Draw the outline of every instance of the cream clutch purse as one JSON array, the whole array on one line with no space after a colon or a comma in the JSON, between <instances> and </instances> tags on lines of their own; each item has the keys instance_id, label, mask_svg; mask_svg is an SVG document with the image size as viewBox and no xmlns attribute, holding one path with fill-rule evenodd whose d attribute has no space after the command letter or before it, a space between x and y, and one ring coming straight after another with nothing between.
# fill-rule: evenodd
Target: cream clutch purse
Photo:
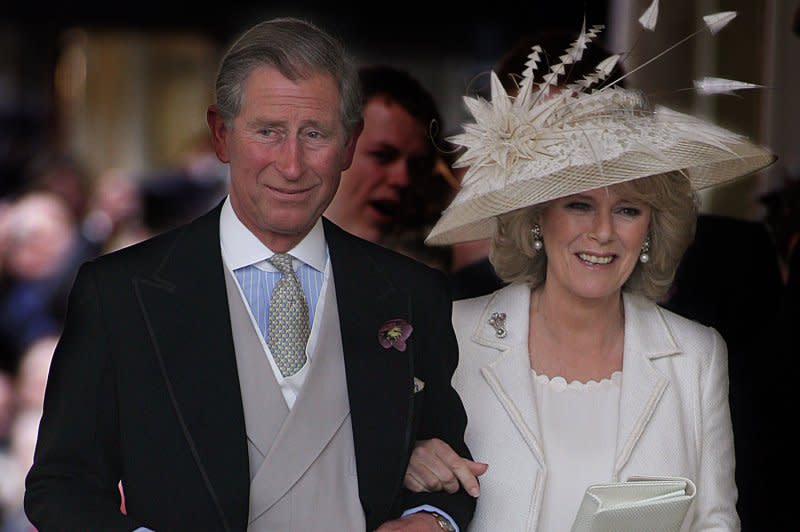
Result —
<instances>
[{"instance_id":1,"label":"cream clutch purse","mask_svg":"<svg viewBox=\"0 0 800 532\"><path fill-rule=\"evenodd\" d=\"M696 492L695 486L690 479L678 477L631 477L628 481L588 486L570 532L678 532Z\"/></svg>"}]
</instances>

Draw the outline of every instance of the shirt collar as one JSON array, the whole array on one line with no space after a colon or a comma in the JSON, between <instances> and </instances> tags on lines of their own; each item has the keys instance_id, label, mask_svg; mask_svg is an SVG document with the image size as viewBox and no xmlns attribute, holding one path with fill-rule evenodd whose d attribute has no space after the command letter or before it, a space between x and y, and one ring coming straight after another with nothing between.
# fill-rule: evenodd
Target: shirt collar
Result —
<instances>
[{"instance_id":1,"label":"shirt collar","mask_svg":"<svg viewBox=\"0 0 800 532\"><path fill-rule=\"evenodd\" d=\"M258 263L271 257L274 253L243 225L235 213L228 195L223 205L220 217L220 240L223 258L231 270ZM327 247L321 218L316 221L310 232L293 248L289 252L292 256L320 272L324 272L327 259Z\"/></svg>"}]
</instances>

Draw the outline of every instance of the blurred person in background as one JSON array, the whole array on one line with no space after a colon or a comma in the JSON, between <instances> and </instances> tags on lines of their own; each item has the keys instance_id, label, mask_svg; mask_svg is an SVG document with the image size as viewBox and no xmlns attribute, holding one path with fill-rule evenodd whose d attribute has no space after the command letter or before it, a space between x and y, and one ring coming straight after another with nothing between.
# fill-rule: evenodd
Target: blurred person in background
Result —
<instances>
[{"instance_id":1,"label":"blurred person in background","mask_svg":"<svg viewBox=\"0 0 800 532\"><path fill-rule=\"evenodd\" d=\"M224 198L228 190L229 184L228 169L217 160L208 131L204 131L191 137L183 149L179 163L174 167L158 169L139 178L143 222L150 234L157 234L192 220L206 212Z\"/></svg>"},{"instance_id":2,"label":"blurred person in background","mask_svg":"<svg viewBox=\"0 0 800 532\"><path fill-rule=\"evenodd\" d=\"M24 479L33 462L34 451L36 443L38 426L41 416L41 410L34 408L27 408L18 410L12 423L9 449L7 454L0 458L0 532L36 532L26 515L23 508L24 488Z\"/></svg>"},{"instance_id":3,"label":"blurred person in background","mask_svg":"<svg viewBox=\"0 0 800 532\"><path fill-rule=\"evenodd\" d=\"M69 207L60 196L48 191L36 191L24 194L12 202L5 225L5 254L3 258L3 277L0 283L0 341L5 348L5 365L15 370L19 357L39 337L60 333L66 304L67 293L80 263L89 256L80 240L78 227Z\"/></svg>"},{"instance_id":4,"label":"blurred person in background","mask_svg":"<svg viewBox=\"0 0 800 532\"><path fill-rule=\"evenodd\" d=\"M776 244L778 256L780 262L781 276L784 284L788 283L791 259L794 250L800 241L800 167L794 172L784 168L783 178L780 185L760 197L760 202L765 211L765 222Z\"/></svg>"},{"instance_id":5,"label":"blurred person in background","mask_svg":"<svg viewBox=\"0 0 800 532\"><path fill-rule=\"evenodd\" d=\"M55 335L48 335L40 338L33 342L23 354L20 360L16 374L14 387L16 407L23 410L27 409L42 410L45 392L50 366L59 337Z\"/></svg>"},{"instance_id":6,"label":"blurred person in background","mask_svg":"<svg viewBox=\"0 0 800 532\"><path fill-rule=\"evenodd\" d=\"M31 159L24 171L25 175L21 191L48 191L60 196L68 207L73 219L80 222L87 213L89 198L92 186L92 177L85 163L77 156L58 150L46 150Z\"/></svg>"},{"instance_id":7,"label":"blurred person in background","mask_svg":"<svg viewBox=\"0 0 800 532\"><path fill-rule=\"evenodd\" d=\"M780 377L774 371L753 371L762 369L758 363L746 368L755 374L750 377L760 383L758 400L753 407L758 425L754 439L757 444L756 453L768 453L761 461L762 471L754 488L763 511L775 516L772 520L783 526L774 529L792 530L796 523L796 514L791 494L782 492L776 493L773 487L776 479L789 478L800 472L793 457L796 451L794 439L786 436L785 418L780 408L768 410L766 406L771 404L792 405L797 401L793 386L782 382L783 376L797 375L800 368L798 357L800 353L800 258L800 167L793 171L785 170L783 182L776 188L763 196L761 200L766 210L765 219L776 241L779 254L784 285L779 308L772 327L767 329L766 338L774 339L775 350L761 350L775 360ZM796 19L800 22L800 6Z\"/></svg>"},{"instance_id":8,"label":"blurred person in background","mask_svg":"<svg viewBox=\"0 0 800 532\"><path fill-rule=\"evenodd\" d=\"M371 65L360 67L359 77L364 98L364 129L358 140L352 165L342 175L340 186L325 215L350 233L372 242L381 244L441 268L448 255L442 250L432 250L423 245L424 237L437 218L449 194L450 186L440 173L447 170L440 157L442 120L432 94L407 71L386 65Z\"/></svg>"},{"instance_id":9,"label":"blurred person in background","mask_svg":"<svg viewBox=\"0 0 800 532\"><path fill-rule=\"evenodd\" d=\"M151 234L143 222L141 191L128 173L113 169L104 172L89 186L85 186L86 175L74 157L44 156L33 161L27 173L29 180L20 195L6 198L6 207L0 225L0 251L5 248L2 258L2 280L0 284L0 340L7 366L13 368L16 359L31 341L42 335L60 332L66 312L67 297L80 264L103 253L142 240Z\"/></svg>"},{"instance_id":10,"label":"blurred person in background","mask_svg":"<svg viewBox=\"0 0 800 532\"><path fill-rule=\"evenodd\" d=\"M23 511L24 479L32 463L38 425L42 410L47 379L50 365L58 340L58 335L43 336L31 344L20 359L17 372L13 380L13 394L14 414L11 426L8 451L0 462L0 532L29 532L34 530Z\"/></svg>"},{"instance_id":11,"label":"blurred person in background","mask_svg":"<svg viewBox=\"0 0 800 532\"><path fill-rule=\"evenodd\" d=\"M145 224L142 190L131 174L121 169L112 168L100 174L94 185L89 204L88 212L82 223L82 233L88 241L95 243L98 253L105 253L119 249L143 240L152 235L152 230Z\"/></svg>"}]
</instances>

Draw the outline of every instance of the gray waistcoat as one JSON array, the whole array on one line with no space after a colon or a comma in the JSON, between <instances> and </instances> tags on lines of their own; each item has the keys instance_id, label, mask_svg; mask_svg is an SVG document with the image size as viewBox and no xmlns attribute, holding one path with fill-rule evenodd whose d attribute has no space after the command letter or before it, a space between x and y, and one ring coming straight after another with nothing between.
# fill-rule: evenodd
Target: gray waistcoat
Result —
<instances>
[{"instance_id":1,"label":"gray waistcoat","mask_svg":"<svg viewBox=\"0 0 800 532\"><path fill-rule=\"evenodd\" d=\"M332 275L318 302L323 306L314 326L319 329L304 385L290 412L272 370L259 335L251 319L234 277L226 270L226 282L233 334L247 433L251 483L248 532L268 531L305 532L310 530L365 531L365 520L359 498L352 430L337 306Z\"/></svg>"}]
</instances>

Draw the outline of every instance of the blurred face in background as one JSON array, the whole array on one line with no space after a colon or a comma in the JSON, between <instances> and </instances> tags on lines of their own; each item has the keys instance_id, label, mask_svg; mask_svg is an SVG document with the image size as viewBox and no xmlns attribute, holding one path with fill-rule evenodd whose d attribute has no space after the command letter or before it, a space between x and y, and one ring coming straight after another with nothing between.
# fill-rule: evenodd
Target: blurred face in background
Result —
<instances>
[{"instance_id":1,"label":"blurred face in background","mask_svg":"<svg viewBox=\"0 0 800 532\"><path fill-rule=\"evenodd\" d=\"M52 275L61 267L73 243L75 235L75 223L67 204L58 196L51 193L42 192L29 194L10 206L4 222L6 234L6 271L15 277L26 279L40 279Z\"/></svg>"},{"instance_id":2,"label":"blurred face in background","mask_svg":"<svg viewBox=\"0 0 800 532\"><path fill-rule=\"evenodd\" d=\"M126 221L140 219L143 208L141 195L133 178L127 175L121 170L110 169L99 177L92 198L92 208L105 214L113 227Z\"/></svg>"},{"instance_id":3,"label":"blurred face in background","mask_svg":"<svg viewBox=\"0 0 800 532\"><path fill-rule=\"evenodd\" d=\"M430 170L432 152L426 124L413 117L400 105L383 97L375 96L367 102L363 111L364 129L358 141L351 167L343 173L339 189L326 213L329 218L346 230L370 241L378 242L396 214L402 191L410 185L413 176Z\"/></svg>"}]
</instances>

